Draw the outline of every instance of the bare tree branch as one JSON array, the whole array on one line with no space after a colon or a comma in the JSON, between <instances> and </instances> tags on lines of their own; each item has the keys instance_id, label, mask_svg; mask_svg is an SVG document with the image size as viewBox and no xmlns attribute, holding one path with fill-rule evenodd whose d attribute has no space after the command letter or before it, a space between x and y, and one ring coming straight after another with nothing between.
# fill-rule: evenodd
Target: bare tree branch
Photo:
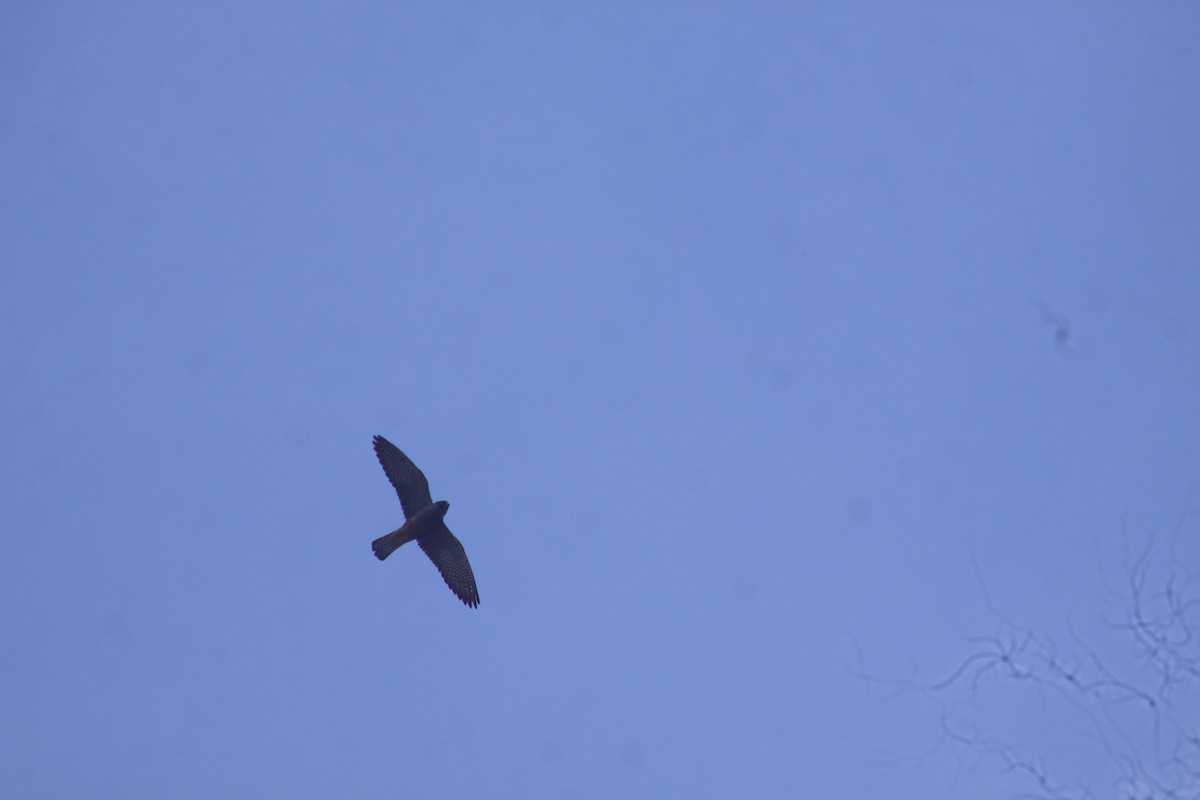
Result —
<instances>
[{"instance_id":1,"label":"bare tree branch","mask_svg":"<svg viewBox=\"0 0 1200 800\"><path fill-rule=\"evenodd\" d=\"M994 603L977 562L972 561L981 592L997 627L991 634L967 639L975 648L948 675L930 682L880 677L866 671L858 643L856 675L870 684L892 688L890 695L917 693L939 704L942 739L950 747L984 755L1007 771L1024 775L1030 790L1020 796L1042 800L1080 800L1111 796L1127 800L1200 800L1200 598L1193 566L1182 559L1182 529L1188 514L1180 516L1164 563L1152 537L1135 555L1126 555L1120 589L1108 593L1121 603L1117 619L1101 619L1104 629L1116 634L1116 640L1092 643L1068 620L1069 646L1062 649L1052 637L1011 621ZM1071 781L1055 770L1056 759L1036 758L1010 740L986 734L984 702L1003 690L1015 700L1029 689L1064 711L1063 728L1074 731L1075 742L1095 747L1111 766L1109 773Z\"/></svg>"}]
</instances>

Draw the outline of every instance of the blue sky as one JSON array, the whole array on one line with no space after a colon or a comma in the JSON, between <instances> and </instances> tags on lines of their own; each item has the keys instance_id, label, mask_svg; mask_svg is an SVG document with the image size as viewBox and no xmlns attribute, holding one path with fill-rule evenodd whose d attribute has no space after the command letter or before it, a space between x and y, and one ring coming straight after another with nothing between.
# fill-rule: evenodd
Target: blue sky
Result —
<instances>
[{"instance_id":1,"label":"blue sky","mask_svg":"<svg viewBox=\"0 0 1200 800\"><path fill-rule=\"evenodd\" d=\"M886 691L857 673L937 681L998 626L987 599L1018 625L1061 634L1070 621L1104 641L1105 587L1152 535L1162 564L1197 563L1200 462L1200 268L1200 10L1188 3L705 4L69 3L11 8L0 36L0 473L7 532L0 545L0 794L17 797L999 797L1031 788L994 758L946 741L936 697ZM368 545L402 518L369 444L380 433L421 465L474 565L483 605L465 609L413 546L378 564ZM982 729L1055 764L1068 779L1111 785L1111 762L1052 704L956 695ZM1139 675L1119 640L1105 657Z\"/></svg>"}]
</instances>

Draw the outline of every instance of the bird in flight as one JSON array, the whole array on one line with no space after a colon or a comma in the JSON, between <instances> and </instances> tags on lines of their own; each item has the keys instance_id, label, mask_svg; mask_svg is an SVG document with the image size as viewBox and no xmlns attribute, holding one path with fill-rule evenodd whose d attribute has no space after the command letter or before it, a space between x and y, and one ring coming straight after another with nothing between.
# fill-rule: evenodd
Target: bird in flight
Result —
<instances>
[{"instance_id":1,"label":"bird in flight","mask_svg":"<svg viewBox=\"0 0 1200 800\"><path fill-rule=\"evenodd\" d=\"M376 435L373 440L375 453L387 477L397 492L406 521L400 528L373 541L372 549L376 557L382 561L403 544L415 539L420 547L437 568L451 591L470 608L478 607L480 600L474 576L463 546L445 525L444 518L450 504L446 501L432 502L426 477L404 453L382 436Z\"/></svg>"}]
</instances>

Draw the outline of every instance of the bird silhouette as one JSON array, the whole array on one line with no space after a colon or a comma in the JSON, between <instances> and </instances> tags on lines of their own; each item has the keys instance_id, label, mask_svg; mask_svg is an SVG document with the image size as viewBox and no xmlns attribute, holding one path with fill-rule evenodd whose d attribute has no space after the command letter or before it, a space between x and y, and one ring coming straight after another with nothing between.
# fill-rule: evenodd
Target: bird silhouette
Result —
<instances>
[{"instance_id":1,"label":"bird silhouette","mask_svg":"<svg viewBox=\"0 0 1200 800\"><path fill-rule=\"evenodd\" d=\"M374 450L387 477L397 492L406 521L400 528L372 541L372 551L381 562L402 545L415 539L420 547L438 569L445 582L452 592L469 607L478 607L480 600L474 576L463 546L443 522L449 507L448 501L432 502L426 477L404 453L382 436L376 435L373 440Z\"/></svg>"}]
</instances>

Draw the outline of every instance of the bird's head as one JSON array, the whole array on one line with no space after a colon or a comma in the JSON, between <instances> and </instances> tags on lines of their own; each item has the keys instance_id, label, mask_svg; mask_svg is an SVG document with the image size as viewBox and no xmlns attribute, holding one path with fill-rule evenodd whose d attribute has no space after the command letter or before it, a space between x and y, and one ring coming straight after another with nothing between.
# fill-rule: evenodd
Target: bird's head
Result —
<instances>
[{"instance_id":1,"label":"bird's head","mask_svg":"<svg viewBox=\"0 0 1200 800\"><path fill-rule=\"evenodd\" d=\"M448 510L450 505L448 501L443 500L433 503L434 513L439 517L444 517Z\"/></svg>"}]
</instances>

